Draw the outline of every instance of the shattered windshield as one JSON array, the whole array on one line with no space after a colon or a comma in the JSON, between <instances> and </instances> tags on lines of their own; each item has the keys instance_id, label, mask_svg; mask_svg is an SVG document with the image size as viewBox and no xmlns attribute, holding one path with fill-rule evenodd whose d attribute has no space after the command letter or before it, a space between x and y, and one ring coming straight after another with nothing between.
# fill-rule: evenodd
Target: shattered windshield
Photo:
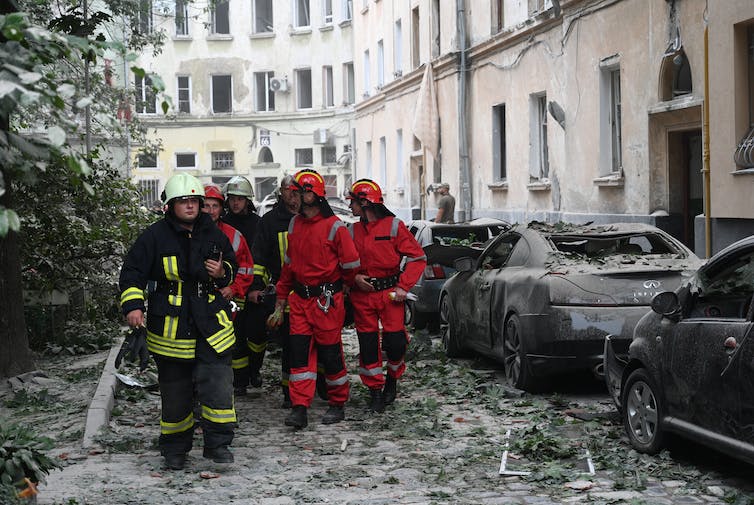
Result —
<instances>
[{"instance_id":1,"label":"shattered windshield","mask_svg":"<svg viewBox=\"0 0 754 505\"><path fill-rule=\"evenodd\" d=\"M598 236L551 236L550 240L557 251L568 254L585 256L589 258L598 258L617 255L647 256L652 255L674 255L678 254L685 258L685 254L659 234L653 233L639 233L628 235Z\"/></svg>"}]
</instances>

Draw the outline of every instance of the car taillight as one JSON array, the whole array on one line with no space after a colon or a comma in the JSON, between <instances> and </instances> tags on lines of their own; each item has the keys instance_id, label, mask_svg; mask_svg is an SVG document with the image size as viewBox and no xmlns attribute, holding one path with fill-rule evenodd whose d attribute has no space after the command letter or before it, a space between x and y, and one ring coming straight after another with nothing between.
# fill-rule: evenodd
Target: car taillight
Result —
<instances>
[{"instance_id":1,"label":"car taillight","mask_svg":"<svg viewBox=\"0 0 754 505\"><path fill-rule=\"evenodd\" d=\"M424 279L441 279L446 278L444 270L442 266L438 264L431 265L426 265L424 272Z\"/></svg>"}]
</instances>

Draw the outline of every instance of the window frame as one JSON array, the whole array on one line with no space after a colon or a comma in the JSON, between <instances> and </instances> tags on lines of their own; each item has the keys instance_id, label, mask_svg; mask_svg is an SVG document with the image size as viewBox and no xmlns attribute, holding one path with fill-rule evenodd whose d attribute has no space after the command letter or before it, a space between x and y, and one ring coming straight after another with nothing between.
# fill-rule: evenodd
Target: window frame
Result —
<instances>
[{"instance_id":1,"label":"window frame","mask_svg":"<svg viewBox=\"0 0 754 505\"><path fill-rule=\"evenodd\" d=\"M343 79L344 83L343 90L343 105L350 105L354 104L356 99L355 76L355 71L353 62L345 62L343 65Z\"/></svg>"},{"instance_id":2,"label":"window frame","mask_svg":"<svg viewBox=\"0 0 754 505\"><path fill-rule=\"evenodd\" d=\"M157 98L153 88L152 80L149 75L141 76L135 74L135 95L136 93L135 109L136 113L150 115L157 113Z\"/></svg>"},{"instance_id":3,"label":"window frame","mask_svg":"<svg viewBox=\"0 0 754 505\"><path fill-rule=\"evenodd\" d=\"M296 91L296 106L297 110L309 110L313 109L313 93L312 72L310 67L305 68L294 69ZM305 83L301 80L304 73L308 73L308 98L309 102L307 107L302 104L302 87Z\"/></svg>"},{"instance_id":4,"label":"window frame","mask_svg":"<svg viewBox=\"0 0 754 505\"><path fill-rule=\"evenodd\" d=\"M314 153L312 147L302 147L300 148L294 148L294 161L296 167L314 167Z\"/></svg>"},{"instance_id":5,"label":"window frame","mask_svg":"<svg viewBox=\"0 0 754 505\"><path fill-rule=\"evenodd\" d=\"M310 0L293 0L293 7L294 7L292 15L293 24L293 28L298 30L303 29L309 28L312 26L311 19L311 4ZM306 9L305 8L306 24L299 24L302 22L300 9L304 2Z\"/></svg>"},{"instance_id":6,"label":"window frame","mask_svg":"<svg viewBox=\"0 0 754 505\"><path fill-rule=\"evenodd\" d=\"M175 0L175 15L174 20L175 36L181 38L190 38L191 35L190 30L190 20L188 6L189 8L189 0ZM178 20L182 21L180 25ZM180 31L179 28L183 28Z\"/></svg>"},{"instance_id":7,"label":"window frame","mask_svg":"<svg viewBox=\"0 0 754 505\"><path fill-rule=\"evenodd\" d=\"M230 0L215 0L214 2L210 2L210 34L214 36L226 36L231 35ZM227 27L227 32L218 31L218 8L217 10L218 5L226 5L225 12Z\"/></svg>"},{"instance_id":8,"label":"window frame","mask_svg":"<svg viewBox=\"0 0 754 505\"><path fill-rule=\"evenodd\" d=\"M212 74L210 77L210 84L211 110L213 114L233 114L233 78L232 74ZM225 77L229 78L228 101L228 111L219 111L215 109L215 78L221 78Z\"/></svg>"},{"instance_id":9,"label":"window frame","mask_svg":"<svg viewBox=\"0 0 754 505\"><path fill-rule=\"evenodd\" d=\"M274 32L274 4L273 0L252 0L252 34L270 33ZM269 25L265 25L263 30L258 30L259 21L259 17L257 13L258 9L258 2L263 2L269 5L270 24L268 30L267 27Z\"/></svg>"},{"instance_id":10,"label":"window frame","mask_svg":"<svg viewBox=\"0 0 754 505\"><path fill-rule=\"evenodd\" d=\"M492 145L493 149L492 156L492 161L493 171L492 178L493 182L507 182L507 145L506 138L507 134L506 121L506 107L505 103L493 105L492 110Z\"/></svg>"},{"instance_id":11,"label":"window frame","mask_svg":"<svg viewBox=\"0 0 754 505\"><path fill-rule=\"evenodd\" d=\"M549 156L547 106L547 96L546 92L530 94L530 182L544 182L549 180Z\"/></svg>"},{"instance_id":12,"label":"window frame","mask_svg":"<svg viewBox=\"0 0 754 505\"><path fill-rule=\"evenodd\" d=\"M178 113L187 114L191 114L192 105L191 98L192 94L191 75L176 75L176 94L178 110ZM187 86L182 88L180 82L183 78L187 79ZM184 101L181 97L181 92L183 91L187 93L187 97ZM182 104L186 104L187 111L182 109Z\"/></svg>"},{"instance_id":13,"label":"window frame","mask_svg":"<svg viewBox=\"0 0 754 505\"><path fill-rule=\"evenodd\" d=\"M194 170L198 168L197 157L197 152L186 152L178 151L174 153L175 170ZM189 156L189 155L193 157L193 166L180 166L178 160L178 156Z\"/></svg>"},{"instance_id":14,"label":"window frame","mask_svg":"<svg viewBox=\"0 0 754 505\"><path fill-rule=\"evenodd\" d=\"M253 72L255 90L254 101L255 112L275 112L275 92L270 89L270 80L274 78L274 71ZM260 93L260 78L264 79L264 84L265 108L261 108L259 103Z\"/></svg>"},{"instance_id":15,"label":"window frame","mask_svg":"<svg viewBox=\"0 0 754 505\"><path fill-rule=\"evenodd\" d=\"M334 89L334 82L333 67L330 65L325 65L322 67L323 91L323 108L332 108L335 106Z\"/></svg>"},{"instance_id":16,"label":"window frame","mask_svg":"<svg viewBox=\"0 0 754 505\"><path fill-rule=\"evenodd\" d=\"M235 151L211 151L210 156L210 168L211 172L222 171L231 171L235 170ZM224 164L227 165L230 161L230 166L219 166ZM221 158L225 157L225 159Z\"/></svg>"}]
</instances>

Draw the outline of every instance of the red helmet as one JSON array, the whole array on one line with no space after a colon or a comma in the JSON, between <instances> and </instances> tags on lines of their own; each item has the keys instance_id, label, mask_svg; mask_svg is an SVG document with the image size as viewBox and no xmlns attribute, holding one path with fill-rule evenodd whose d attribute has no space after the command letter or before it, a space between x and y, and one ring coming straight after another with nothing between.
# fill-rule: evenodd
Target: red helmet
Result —
<instances>
[{"instance_id":1,"label":"red helmet","mask_svg":"<svg viewBox=\"0 0 754 505\"><path fill-rule=\"evenodd\" d=\"M377 183L370 179L358 179L352 186L349 198L360 200L364 199L374 204L380 204L384 203L381 189Z\"/></svg>"},{"instance_id":2,"label":"red helmet","mask_svg":"<svg viewBox=\"0 0 754 505\"><path fill-rule=\"evenodd\" d=\"M324 180L320 174L313 170L309 169L302 169L294 175L294 183L297 188L302 191L311 191L321 198L326 196Z\"/></svg>"},{"instance_id":3,"label":"red helmet","mask_svg":"<svg viewBox=\"0 0 754 505\"><path fill-rule=\"evenodd\" d=\"M222 202L224 202L224 197L221 190L218 186L213 184L208 185L204 186L204 194L205 198L212 198L220 200Z\"/></svg>"}]
</instances>

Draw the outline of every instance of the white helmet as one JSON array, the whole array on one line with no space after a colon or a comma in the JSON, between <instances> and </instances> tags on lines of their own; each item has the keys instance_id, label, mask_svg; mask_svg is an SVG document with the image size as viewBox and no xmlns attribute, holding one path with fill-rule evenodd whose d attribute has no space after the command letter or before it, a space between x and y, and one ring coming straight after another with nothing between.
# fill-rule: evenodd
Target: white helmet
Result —
<instances>
[{"instance_id":1,"label":"white helmet","mask_svg":"<svg viewBox=\"0 0 754 505\"><path fill-rule=\"evenodd\" d=\"M243 196L250 200L252 200L254 196L253 188L250 182L244 176L233 176L226 184L224 188L224 192L227 198L228 195L234 195Z\"/></svg>"}]
</instances>

